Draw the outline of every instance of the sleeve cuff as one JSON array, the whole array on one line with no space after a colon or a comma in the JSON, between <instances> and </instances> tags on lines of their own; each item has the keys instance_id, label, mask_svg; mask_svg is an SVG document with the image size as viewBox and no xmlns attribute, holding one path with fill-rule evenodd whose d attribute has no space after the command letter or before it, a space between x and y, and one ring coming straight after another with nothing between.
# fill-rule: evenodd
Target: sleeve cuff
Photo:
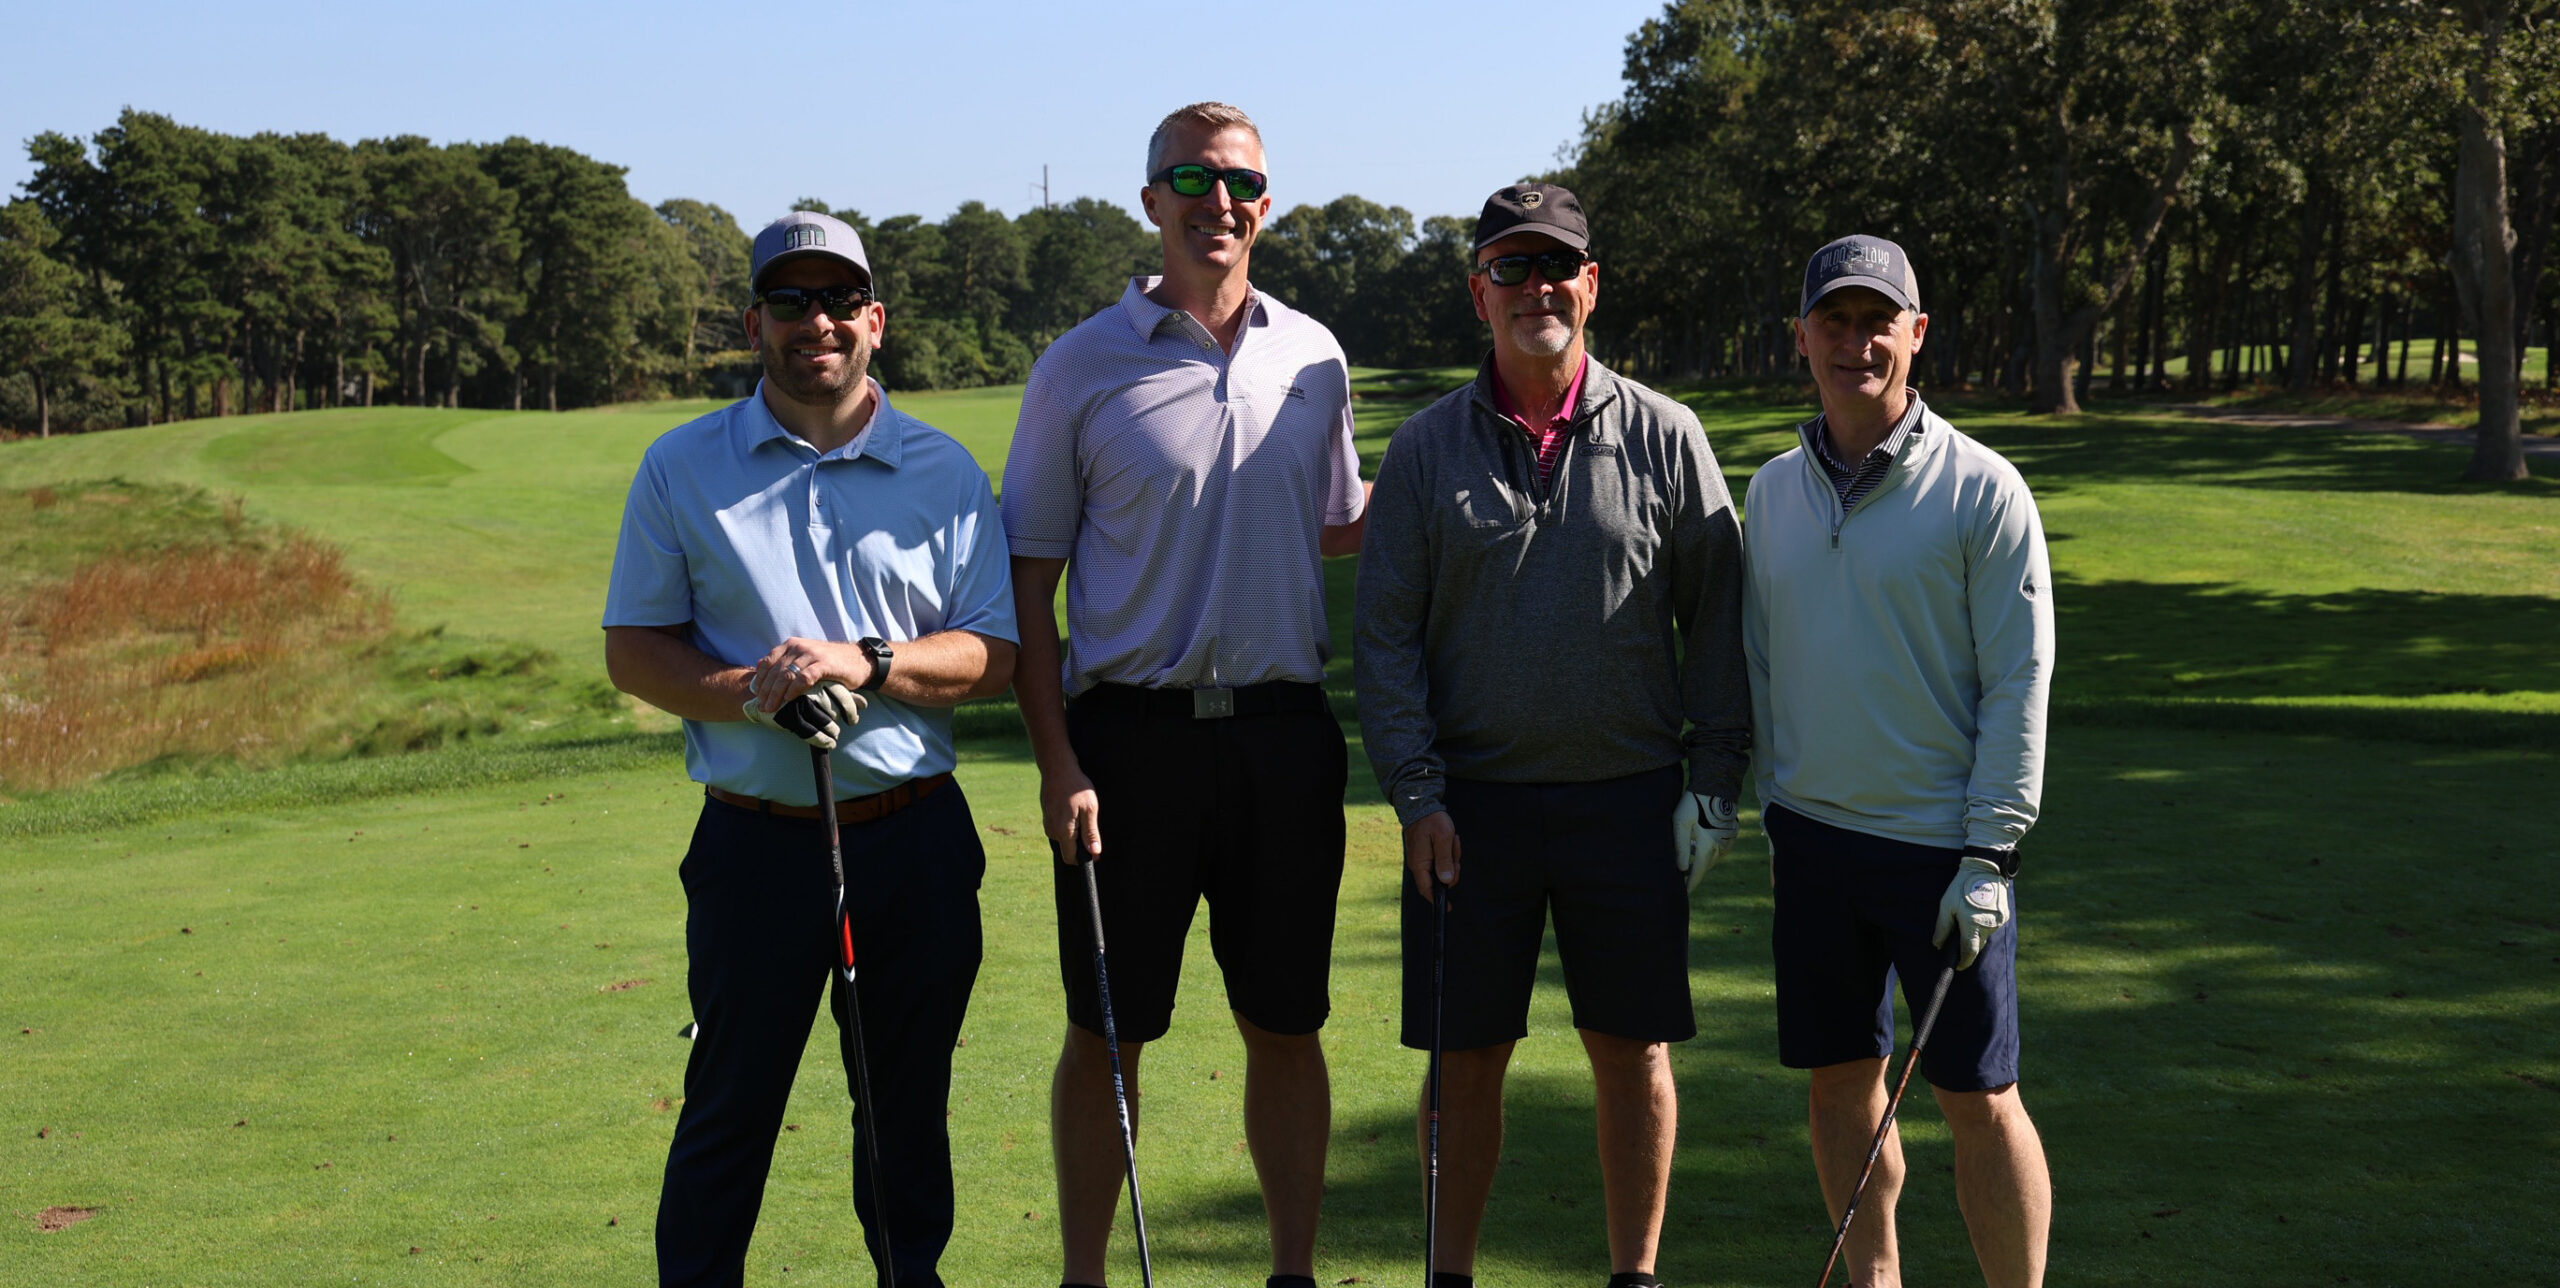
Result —
<instances>
[{"instance_id":1,"label":"sleeve cuff","mask_svg":"<svg viewBox=\"0 0 2560 1288\"><path fill-rule=\"evenodd\" d=\"M1395 791L1391 802L1401 826L1409 826L1432 814L1445 812L1440 784L1435 780L1406 785Z\"/></svg>"},{"instance_id":2,"label":"sleeve cuff","mask_svg":"<svg viewBox=\"0 0 2560 1288\"><path fill-rule=\"evenodd\" d=\"M1070 540L1060 541L1042 540L1015 535L1007 537L1009 553L1014 557L1048 559L1068 559L1073 557L1074 542Z\"/></svg>"}]
</instances>

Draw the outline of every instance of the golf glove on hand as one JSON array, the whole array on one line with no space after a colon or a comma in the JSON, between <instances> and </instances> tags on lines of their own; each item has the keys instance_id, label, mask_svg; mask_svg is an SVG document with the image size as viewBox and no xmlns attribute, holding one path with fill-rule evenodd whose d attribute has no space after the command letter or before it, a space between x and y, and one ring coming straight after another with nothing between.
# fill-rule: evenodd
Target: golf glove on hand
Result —
<instances>
[{"instance_id":1,"label":"golf glove on hand","mask_svg":"<svg viewBox=\"0 0 2560 1288\"><path fill-rule=\"evenodd\" d=\"M2011 919L2013 912L2011 883L1992 860L1976 856L1963 857L1956 874L1943 895L1932 939L1933 945L1944 945L1951 931L1962 935L1962 948L1957 965L1958 969L1971 968L1991 936Z\"/></svg>"},{"instance_id":2,"label":"golf glove on hand","mask_svg":"<svg viewBox=\"0 0 2560 1288\"><path fill-rule=\"evenodd\" d=\"M1738 820L1734 804L1720 797L1684 791L1674 812L1675 858L1680 871L1686 875L1686 888L1693 893L1708 871L1730 851L1738 836Z\"/></svg>"},{"instance_id":3,"label":"golf glove on hand","mask_svg":"<svg viewBox=\"0 0 2560 1288\"><path fill-rule=\"evenodd\" d=\"M770 713L763 710L760 702L752 699L741 706L747 720L785 733L821 750L833 751L843 733L857 723L869 698L838 681L828 680Z\"/></svg>"}]
</instances>

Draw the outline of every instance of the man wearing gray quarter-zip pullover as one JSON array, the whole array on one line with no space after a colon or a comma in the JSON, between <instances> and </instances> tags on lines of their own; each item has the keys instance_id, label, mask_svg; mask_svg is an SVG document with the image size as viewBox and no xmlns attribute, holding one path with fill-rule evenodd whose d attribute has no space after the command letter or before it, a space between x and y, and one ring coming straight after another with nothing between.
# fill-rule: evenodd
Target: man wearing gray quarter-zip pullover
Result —
<instances>
[{"instance_id":1,"label":"man wearing gray quarter-zip pullover","mask_svg":"<svg viewBox=\"0 0 2560 1288\"><path fill-rule=\"evenodd\" d=\"M1366 750L1405 830L1404 1043L1431 1046L1434 899L1446 895L1444 1047L1436 1288L1466 1285L1501 1146L1503 1072L1526 1021L1543 931L1552 913L1574 1021L1594 1071L1613 1288L1651 1286L1676 1127L1667 1045L1695 1035L1687 977L1687 889L1733 841L1733 801L1748 761L1748 693L1741 657L1741 534L1728 492L1695 414L1587 358L1582 333L1600 286L1579 201L1554 185L1519 184L1495 193L1479 218L1471 293L1494 347L1477 379L1406 421L1390 440L1373 496L1358 582L1355 669Z\"/></svg>"},{"instance_id":2,"label":"man wearing gray quarter-zip pullover","mask_svg":"<svg viewBox=\"0 0 2560 1288\"><path fill-rule=\"evenodd\" d=\"M1959 1206L1990 1288L2034 1288L2043 1278L2052 1191L2039 1138L2019 1096L2016 932L2008 931L2019 842L2037 818L2054 647L2051 571L2035 502L2015 467L1923 407L1907 378L1928 330L1914 272L1900 245L1856 235L1827 244L1807 263L1796 334L1824 408L1790 449L1760 469L1748 490L1746 637L1755 713L1755 779L1772 848L1773 936L1781 1063L1810 1071L1810 1127L1818 1177L1835 1222L1853 1195L1886 1103L1885 1066L1895 1034L1889 980L1898 973L1914 1015L1947 963L1957 968L1920 1063L1951 1129ZM1905 1173L1898 1139L1888 1135L1847 1237L1848 1282L1888 1287L1900 1283L1894 1211Z\"/></svg>"}]
</instances>

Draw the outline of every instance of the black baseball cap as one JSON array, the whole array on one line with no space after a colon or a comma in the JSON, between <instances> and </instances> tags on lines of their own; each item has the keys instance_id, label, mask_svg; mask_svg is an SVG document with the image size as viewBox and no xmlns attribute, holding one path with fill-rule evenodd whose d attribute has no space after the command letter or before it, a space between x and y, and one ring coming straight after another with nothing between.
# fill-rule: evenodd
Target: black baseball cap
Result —
<instances>
[{"instance_id":1,"label":"black baseball cap","mask_svg":"<svg viewBox=\"0 0 2560 1288\"><path fill-rule=\"evenodd\" d=\"M1920 297L1915 274L1906 252L1895 242L1867 235L1852 235L1827 243L1808 260L1804 273L1799 316L1809 315L1819 300L1836 289L1859 285L1878 291L1906 310L1920 312Z\"/></svg>"},{"instance_id":2,"label":"black baseball cap","mask_svg":"<svg viewBox=\"0 0 2560 1288\"><path fill-rule=\"evenodd\" d=\"M1575 250L1588 251L1589 242L1587 222L1578 198L1566 188L1550 184L1529 183L1510 185L1497 191L1486 200L1475 227L1474 247L1477 251L1506 236L1525 231L1542 233Z\"/></svg>"}]
</instances>

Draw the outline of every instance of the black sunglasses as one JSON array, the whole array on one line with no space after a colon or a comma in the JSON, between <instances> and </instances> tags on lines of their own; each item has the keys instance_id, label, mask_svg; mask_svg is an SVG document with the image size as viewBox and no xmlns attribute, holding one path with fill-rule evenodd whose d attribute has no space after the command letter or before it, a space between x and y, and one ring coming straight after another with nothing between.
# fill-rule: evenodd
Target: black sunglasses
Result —
<instances>
[{"instance_id":1,"label":"black sunglasses","mask_svg":"<svg viewBox=\"0 0 2560 1288\"><path fill-rule=\"evenodd\" d=\"M850 320L872 301L868 287L839 286L818 288L778 287L767 290L758 298L773 319L780 322L798 322L808 317L813 305L825 312L828 317L840 321Z\"/></svg>"},{"instance_id":2,"label":"black sunglasses","mask_svg":"<svg viewBox=\"0 0 2560 1288\"><path fill-rule=\"evenodd\" d=\"M1177 194L1188 197L1199 197L1207 194L1215 183L1223 182L1232 198L1239 201L1249 201L1261 197L1267 189L1267 176L1255 170L1240 168L1222 170L1196 163L1183 163L1168 167L1151 176L1150 183L1168 183Z\"/></svg>"},{"instance_id":3,"label":"black sunglasses","mask_svg":"<svg viewBox=\"0 0 2560 1288\"><path fill-rule=\"evenodd\" d=\"M1494 284L1506 287L1517 286L1527 281L1533 264L1539 274L1552 284L1573 281L1592 258L1582 252L1570 250L1557 250L1534 255L1522 254L1500 256L1477 265L1473 271L1487 275Z\"/></svg>"}]
</instances>

